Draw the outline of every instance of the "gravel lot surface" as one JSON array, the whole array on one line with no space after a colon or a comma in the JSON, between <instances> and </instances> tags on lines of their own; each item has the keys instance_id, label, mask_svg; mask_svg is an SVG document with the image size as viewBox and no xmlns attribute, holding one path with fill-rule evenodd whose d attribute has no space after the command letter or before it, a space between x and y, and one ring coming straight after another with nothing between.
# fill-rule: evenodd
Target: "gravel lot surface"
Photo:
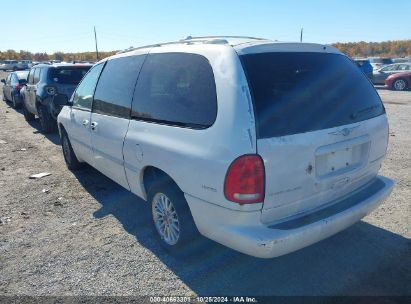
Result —
<instances>
[{"instance_id":1,"label":"gravel lot surface","mask_svg":"<svg viewBox=\"0 0 411 304\"><path fill-rule=\"evenodd\" d=\"M411 244L410 240L411 188L411 92L392 92L379 87L378 91L384 101L390 121L390 145L381 173L395 180L397 184L393 193L381 207L359 223L333 237L304 249L276 259L264 260L249 257L202 238L190 245L183 257L170 257L161 249L151 230L150 208L147 204L90 167L75 173L66 169L57 134L44 136L39 130L39 122L27 123L21 113L0 100L0 295L214 295L218 294L231 295L411 295ZM48 171L51 175L37 180L29 179L30 175ZM0 78L5 78L6 73L0 72Z\"/></svg>"}]
</instances>

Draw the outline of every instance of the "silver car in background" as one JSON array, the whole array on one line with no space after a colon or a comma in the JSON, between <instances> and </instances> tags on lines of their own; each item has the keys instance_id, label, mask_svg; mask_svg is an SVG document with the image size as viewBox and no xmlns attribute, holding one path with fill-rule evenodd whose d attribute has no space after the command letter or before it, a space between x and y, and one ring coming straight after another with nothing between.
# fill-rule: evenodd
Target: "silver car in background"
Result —
<instances>
[{"instance_id":1,"label":"silver car in background","mask_svg":"<svg viewBox=\"0 0 411 304\"><path fill-rule=\"evenodd\" d=\"M411 71L411 61L410 63L406 63L394 64L387 65L379 69L373 71L373 79L372 77L373 84L384 85L385 83L385 79L389 77L392 74Z\"/></svg>"},{"instance_id":2,"label":"silver car in background","mask_svg":"<svg viewBox=\"0 0 411 304\"><path fill-rule=\"evenodd\" d=\"M20 61L19 61L17 65L19 70L23 70L30 69L33 65L32 61L30 60L22 60Z\"/></svg>"},{"instance_id":3,"label":"silver car in background","mask_svg":"<svg viewBox=\"0 0 411 304\"><path fill-rule=\"evenodd\" d=\"M367 58L370 62L373 67L374 70L376 70L387 65L392 64L394 63L392 59L390 58L374 57L371 57Z\"/></svg>"},{"instance_id":4,"label":"silver car in background","mask_svg":"<svg viewBox=\"0 0 411 304\"><path fill-rule=\"evenodd\" d=\"M5 60L0 66L0 70L5 70L3 71L11 70L15 71L19 69L18 65L18 61L16 60Z\"/></svg>"}]
</instances>

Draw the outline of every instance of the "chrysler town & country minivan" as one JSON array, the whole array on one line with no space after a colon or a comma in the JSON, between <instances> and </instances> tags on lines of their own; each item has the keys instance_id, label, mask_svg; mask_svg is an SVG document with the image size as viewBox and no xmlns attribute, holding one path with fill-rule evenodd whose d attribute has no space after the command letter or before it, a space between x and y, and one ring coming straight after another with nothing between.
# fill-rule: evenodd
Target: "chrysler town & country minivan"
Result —
<instances>
[{"instance_id":1,"label":"chrysler town & country minivan","mask_svg":"<svg viewBox=\"0 0 411 304\"><path fill-rule=\"evenodd\" d=\"M177 250L197 233L243 253L262 258L271 258L297 250L326 238L352 225L375 209L392 192L393 180L377 175L387 150L388 126L384 106L372 85L350 59L331 46L305 43L280 43L263 39L242 37L190 37L181 41L144 47L117 54L98 62L85 76L72 96L69 106L65 106L57 118L65 160L70 169L76 169L83 163L89 164L122 186L151 204L153 225L164 246L171 250Z\"/></svg>"}]
</instances>

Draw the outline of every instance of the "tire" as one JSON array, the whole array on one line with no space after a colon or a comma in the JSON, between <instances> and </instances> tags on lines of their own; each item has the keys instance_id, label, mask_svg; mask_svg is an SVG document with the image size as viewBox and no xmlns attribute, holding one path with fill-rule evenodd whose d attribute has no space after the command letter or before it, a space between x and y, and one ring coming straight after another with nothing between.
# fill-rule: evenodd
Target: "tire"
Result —
<instances>
[{"instance_id":1,"label":"tire","mask_svg":"<svg viewBox=\"0 0 411 304\"><path fill-rule=\"evenodd\" d=\"M46 106L45 106L41 104L38 107L38 114L40 122L40 123L43 133L50 133L55 132L57 128L57 124L49 112Z\"/></svg>"},{"instance_id":2,"label":"tire","mask_svg":"<svg viewBox=\"0 0 411 304\"><path fill-rule=\"evenodd\" d=\"M63 131L62 129L61 143L62 145L63 155L68 169L73 171L79 169L83 166L83 164L79 162L73 150L69 139L67 134L64 129Z\"/></svg>"},{"instance_id":3,"label":"tire","mask_svg":"<svg viewBox=\"0 0 411 304\"><path fill-rule=\"evenodd\" d=\"M158 236L163 247L168 252L172 254L182 253L182 249L198 236L198 231L196 227L186 200L182 192L173 181L169 180L155 181L148 190L148 200L151 204L153 224L153 229Z\"/></svg>"},{"instance_id":4,"label":"tire","mask_svg":"<svg viewBox=\"0 0 411 304\"><path fill-rule=\"evenodd\" d=\"M395 80L392 85L392 89L398 91L402 91L406 90L408 85L407 84L406 80L405 80L401 78L400 78L396 80Z\"/></svg>"},{"instance_id":5,"label":"tire","mask_svg":"<svg viewBox=\"0 0 411 304\"><path fill-rule=\"evenodd\" d=\"M19 103L16 101L16 97L13 93L12 95L12 105L14 109L20 109L21 107L21 103Z\"/></svg>"},{"instance_id":6,"label":"tire","mask_svg":"<svg viewBox=\"0 0 411 304\"><path fill-rule=\"evenodd\" d=\"M22 105L23 110L23 114L26 121L31 122L29 121L34 121L35 119L35 115L28 111L24 103L24 100L23 102L23 107Z\"/></svg>"}]
</instances>

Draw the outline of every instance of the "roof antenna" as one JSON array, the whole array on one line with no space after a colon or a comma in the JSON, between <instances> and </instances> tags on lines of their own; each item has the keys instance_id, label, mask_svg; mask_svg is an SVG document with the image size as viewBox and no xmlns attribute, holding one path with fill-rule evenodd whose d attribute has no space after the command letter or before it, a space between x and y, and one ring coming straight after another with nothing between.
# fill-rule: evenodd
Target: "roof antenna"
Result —
<instances>
[{"instance_id":1,"label":"roof antenna","mask_svg":"<svg viewBox=\"0 0 411 304\"><path fill-rule=\"evenodd\" d=\"M303 38L303 28L301 28L300 35L300 42L302 42Z\"/></svg>"},{"instance_id":2,"label":"roof antenna","mask_svg":"<svg viewBox=\"0 0 411 304\"><path fill-rule=\"evenodd\" d=\"M95 40L96 54L96 58L98 62L99 60L99 56L97 42L97 40L96 29L94 25L94 32Z\"/></svg>"}]
</instances>

